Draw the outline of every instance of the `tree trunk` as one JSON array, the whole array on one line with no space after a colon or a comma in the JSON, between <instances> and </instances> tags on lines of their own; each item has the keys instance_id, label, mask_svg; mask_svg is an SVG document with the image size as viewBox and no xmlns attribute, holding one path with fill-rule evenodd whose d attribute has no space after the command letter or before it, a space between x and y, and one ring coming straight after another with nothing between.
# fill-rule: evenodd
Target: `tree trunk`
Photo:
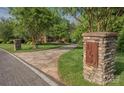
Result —
<instances>
[{"instance_id":1,"label":"tree trunk","mask_svg":"<svg viewBox=\"0 0 124 93\"><path fill-rule=\"evenodd\" d=\"M86 12L88 16L88 18L89 30L88 32L93 32L93 20L92 16L93 16L91 8L88 8L86 11Z\"/></svg>"},{"instance_id":2,"label":"tree trunk","mask_svg":"<svg viewBox=\"0 0 124 93\"><path fill-rule=\"evenodd\" d=\"M100 30L100 24L98 20L97 23L97 30L95 31L99 32Z\"/></svg>"},{"instance_id":3,"label":"tree trunk","mask_svg":"<svg viewBox=\"0 0 124 93\"><path fill-rule=\"evenodd\" d=\"M40 41L42 43L40 44L47 43L47 38L45 34L43 33L41 33Z\"/></svg>"},{"instance_id":4,"label":"tree trunk","mask_svg":"<svg viewBox=\"0 0 124 93\"><path fill-rule=\"evenodd\" d=\"M35 49L37 48L35 37L32 36L32 48Z\"/></svg>"}]
</instances>

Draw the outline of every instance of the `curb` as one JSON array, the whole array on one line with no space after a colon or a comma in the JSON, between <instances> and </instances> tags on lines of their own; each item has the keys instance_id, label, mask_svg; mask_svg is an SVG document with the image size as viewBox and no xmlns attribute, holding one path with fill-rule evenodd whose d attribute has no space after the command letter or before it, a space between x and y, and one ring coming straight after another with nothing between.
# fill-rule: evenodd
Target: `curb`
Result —
<instances>
[{"instance_id":1,"label":"curb","mask_svg":"<svg viewBox=\"0 0 124 93\"><path fill-rule=\"evenodd\" d=\"M18 60L30 69L41 78L51 86L58 86L60 84L58 84L52 80L47 76L43 73L42 73L33 67L28 64L18 57L11 53L1 48L0 49L12 56Z\"/></svg>"}]
</instances>

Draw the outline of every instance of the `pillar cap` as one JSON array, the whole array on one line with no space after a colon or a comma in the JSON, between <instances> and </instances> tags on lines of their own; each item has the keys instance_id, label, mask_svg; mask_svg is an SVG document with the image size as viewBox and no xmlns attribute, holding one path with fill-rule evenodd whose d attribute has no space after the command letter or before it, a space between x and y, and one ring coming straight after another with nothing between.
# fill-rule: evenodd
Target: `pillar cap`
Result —
<instances>
[{"instance_id":1,"label":"pillar cap","mask_svg":"<svg viewBox=\"0 0 124 93\"><path fill-rule=\"evenodd\" d=\"M83 36L86 37L117 37L117 32L90 32L86 33L83 33Z\"/></svg>"}]
</instances>

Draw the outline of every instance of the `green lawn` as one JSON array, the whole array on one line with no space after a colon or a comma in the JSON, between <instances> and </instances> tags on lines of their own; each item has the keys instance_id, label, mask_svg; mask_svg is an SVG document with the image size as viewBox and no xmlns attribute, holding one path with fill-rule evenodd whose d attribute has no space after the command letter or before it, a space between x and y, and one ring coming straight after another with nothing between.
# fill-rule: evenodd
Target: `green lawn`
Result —
<instances>
[{"instance_id":1,"label":"green lawn","mask_svg":"<svg viewBox=\"0 0 124 93\"><path fill-rule=\"evenodd\" d=\"M10 52L26 52L37 51L49 49L57 48L62 46L63 45L55 44L50 44L38 45L38 48L36 49L32 49L32 45L22 44L22 49L20 50L14 51L14 45L12 44L0 44L0 48L2 48Z\"/></svg>"},{"instance_id":2,"label":"green lawn","mask_svg":"<svg viewBox=\"0 0 124 93\"><path fill-rule=\"evenodd\" d=\"M83 58L82 56L83 52L82 48L78 48L74 49L66 53L60 57L59 61L59 65L58 67L59 71L59 75L60 77L66 85L88 85L86 86L91 85L96 85L94 84L93 84L83 79L82 70L83 72L83 61L82 63ZM116 68L117 70L115 74L116 74L116 79L112 82L107 85L124 85L124 53L119 53L117 54L116 63Z\"/></svg>"}]
</instances>

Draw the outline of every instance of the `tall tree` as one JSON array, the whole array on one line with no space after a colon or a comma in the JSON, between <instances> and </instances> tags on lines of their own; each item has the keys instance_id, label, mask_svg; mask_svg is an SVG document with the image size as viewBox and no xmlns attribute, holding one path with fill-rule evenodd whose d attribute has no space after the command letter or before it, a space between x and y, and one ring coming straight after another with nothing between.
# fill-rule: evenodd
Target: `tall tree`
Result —
<instances>
[{"instance_id":1,"label":"tall tree","mask_svg":"<svg viewBox=\"0 0 124 93\"><path fill-rule=\"evenodd\" d=\"M78 22L77 28L73 34L73 35L78 37L81 38L81 31L82 33L85 32L110 32L117 31L115 32L121 31L122 28L124 24L123 19L124 21L124 12L123 8L97 8L88 7L84 8L62 8L60 9L64 15L69 15L74 17L72 18L74 18L78 21L77 24Z\"/></svg>"},{"instance_id":2,"label":"tall tree","mask_svg":"<svg viewBox=\"0 0 124 93\"><path fill-rule=\"evenodd\" d=\"M60 21L58 21L54 24L53 25L50 29L50 33L49 34L52 38L53 36L55 40L61 41L65 42L63 41L68 41L69 39L69 28L70 24L69 24L68 20L67 20L63 18L60 18L56 19Z\"/></svg>"},{"instance_id":3,"label":"tall tree","mask_svg":"<svg viewBox=\"0 0 124 93\"><path fill-rule=\"evenodd\" d=\"M114 25L112 24L115 24L118 19L118 17L122 16L124 13L124 12L123 8L98 8L92 7L88 7L86 8L61 8L61 10L63 13L64 14L73 16L84 28L87 27L87 32L103 31L113 31L113 29ZM85 24L86 22L87 24L87 25Z\"/></svg>"},{"instance_id":4,"label":"tall tree","mask_svg":"<svg viewBox=\"0 0 124 93\"><path fill-rule=\"evenodd\" d=\"M17 21L16 21L19 27L19 24L22 28L23 26L23 30L26 31L30 38L31 38L32 42L33 48L36 48L37 41L39 37L41 32L48 31L45 29L48 29L52 24L53 17L51 11L47 8L11 8L11 11L10 11L12 15L14 15Z\"/></svg>"},{"instance_id":5,"label":"tall tree","mask_svg":"<svg viewBox=\"0 0 124 93\"><path fill-rule=\"evenodd\" d=\"M13 39L13 29L11 20L7 19L9 20L2 19L0 22L0 39L2 39L5 43L11 39L12 37Z\"/></svg>"}]
</instances>

